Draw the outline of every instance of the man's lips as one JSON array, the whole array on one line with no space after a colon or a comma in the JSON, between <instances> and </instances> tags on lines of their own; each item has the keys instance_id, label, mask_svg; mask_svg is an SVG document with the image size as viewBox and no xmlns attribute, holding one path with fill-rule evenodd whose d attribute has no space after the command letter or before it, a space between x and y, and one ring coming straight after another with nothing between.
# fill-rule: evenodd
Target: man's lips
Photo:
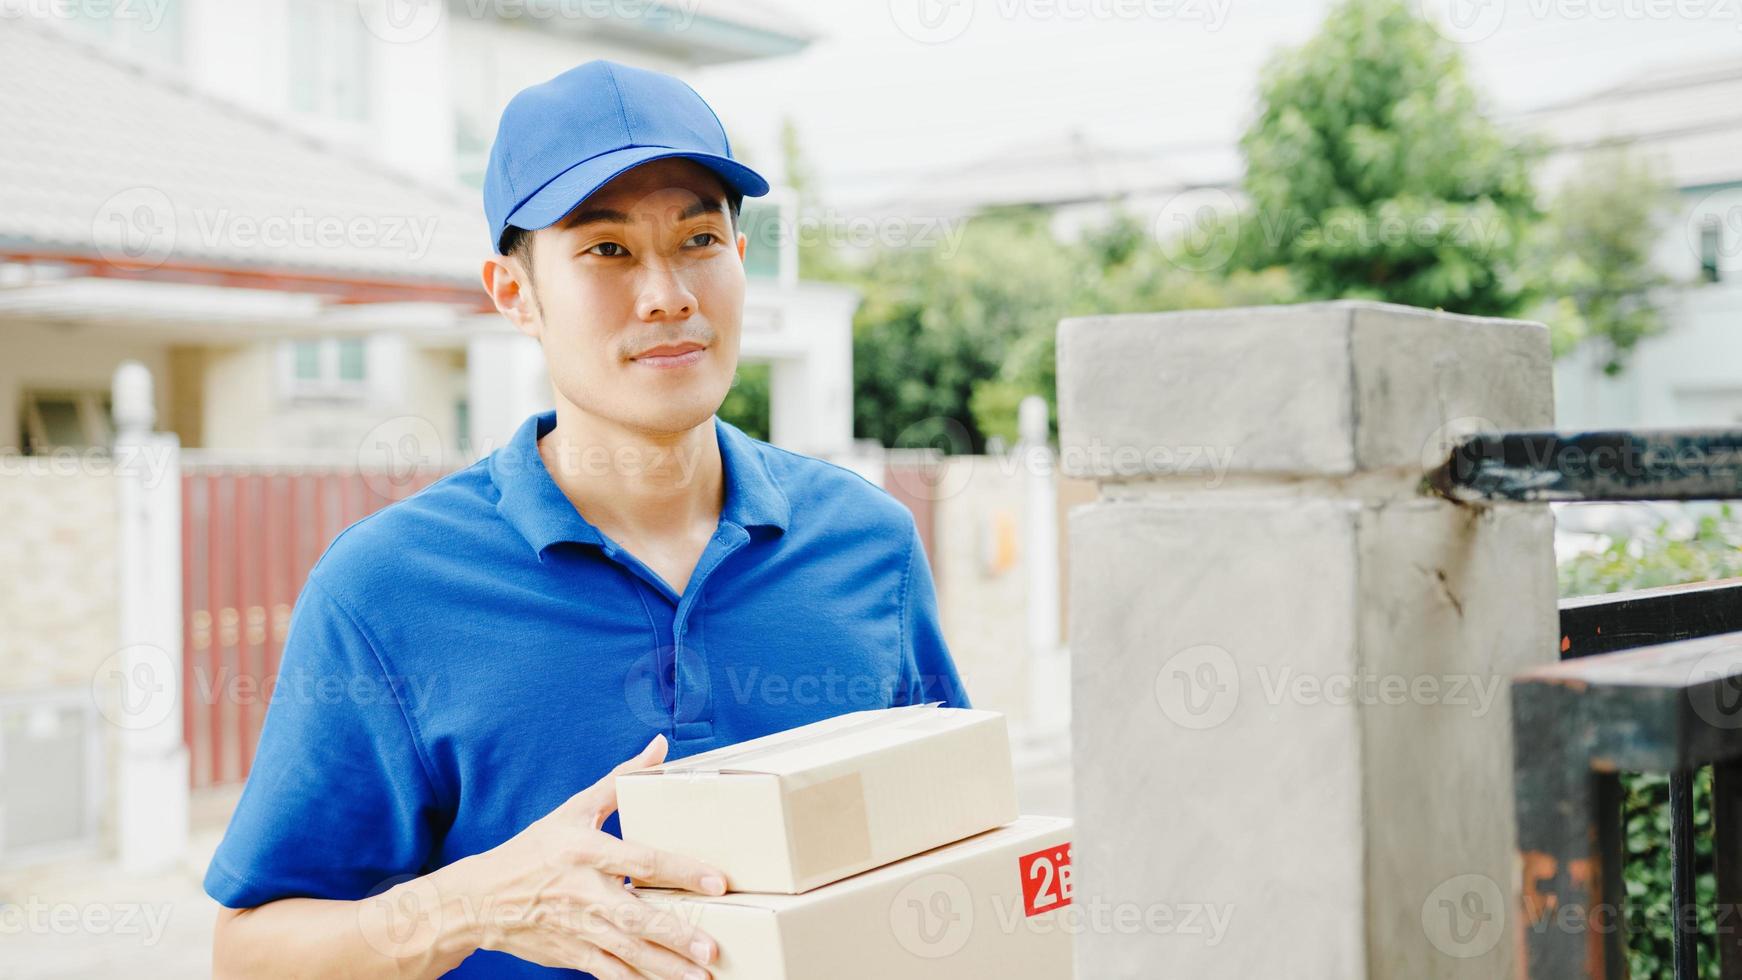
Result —
<instances>
[{"instance_id":1,"label":"man's lips","mask_svg":"<svg viewBox=\"0 0 1742 980\"><path fill-rule=\"evenodd\" d=\"M645 366L660 368L671 368L687 366L700 360L706 350L705 346L692 342L655 346L634 356L632 360Z\"/></svg>"}]
</instances>

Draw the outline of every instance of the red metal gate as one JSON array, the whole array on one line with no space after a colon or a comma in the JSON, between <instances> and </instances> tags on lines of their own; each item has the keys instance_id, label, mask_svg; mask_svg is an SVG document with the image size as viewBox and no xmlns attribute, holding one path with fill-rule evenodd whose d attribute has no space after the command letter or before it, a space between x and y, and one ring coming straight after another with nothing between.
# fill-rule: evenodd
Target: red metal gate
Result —
<instances>
[{"instance_id":1,"label":"red metal gate","mask_svg":"<svg viewBox=\"0 0 1742 980\"><path fill-rule=\"evenodd\" d=\"M190 751L192 785L198 787L238 782L247 776L277 669L294 602L312 565L341 529L371 513L426 486L444 473L378 474L339 468L294 468L191 463L183 467L182 488L184 736Z\"/></svg>"},{"instance_id":2,"label":"red metal gate","mask_svg":"<svg viewBox=\"0 0 1742 980\"><path fill-rule=\"evenodd\" d=\"M292 608L311 567L344 527L428 485L447 471L423 471L413 475L369 473L352 468L296 468L191 462L184 464L182 483L184 734L190 753L191 782L196 788L241 782L248 774L275 678ZM885 486L913 510L928 556L935 569L933 513L937 463L906 462L890 465Z\"/></svg>"},{"instance_id":3,"label":"red metal gate","mask_svg":"<svg viewBox=\"0 0 1742 980\"><path fill-rule=\"evenodd\" d=\"M911 511L931 569L936 578L939 557L935 543L936 504L941 493L948 492L940 487L947 461L943 457L932 454L902 454L890 453L885 462L883 488Z\"/></svg>"}]
</instances>

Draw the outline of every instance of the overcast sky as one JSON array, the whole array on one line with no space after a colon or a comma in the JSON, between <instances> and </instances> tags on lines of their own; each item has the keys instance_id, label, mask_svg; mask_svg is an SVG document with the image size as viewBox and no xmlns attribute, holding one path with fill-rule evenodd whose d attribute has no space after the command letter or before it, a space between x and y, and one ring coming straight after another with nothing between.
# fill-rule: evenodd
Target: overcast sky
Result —
<instances>
[{"instance_id":1,"label":"overcast sky","mask_svg":"<svg viewBox=\"0 0 1742 980\"><path fill-rule=\"evenodd\" d=\"M1275 49L1300 43L1315 30L1329 4L1326 0L837 0L801 5L781 0L825 36L800 56L708 70L697 81L757 164L775 171L780 119L794 118L826 196L841 204L880 200L914 186L930 171L962 166L1014 146L1045 144L1079 129L1091 143L1122 147L1204 149L1231 146L1251 115L1257 71ZM1515 112L1598 90L1648 68L1742 54L1742 0L1410 0L1427 7L1446 33L1466 48L1476 80L1499 112ZM1461 5L1448 20L1444 3Z\"/></svg>"}]
</instances>

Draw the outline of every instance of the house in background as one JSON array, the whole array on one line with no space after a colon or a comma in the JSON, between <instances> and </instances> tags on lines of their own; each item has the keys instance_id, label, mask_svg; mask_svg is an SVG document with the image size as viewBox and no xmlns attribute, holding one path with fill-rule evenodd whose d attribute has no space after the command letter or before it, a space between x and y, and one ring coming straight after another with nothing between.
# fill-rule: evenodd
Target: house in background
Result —
<instances>
[{"instance_id":1,"label":"house in background","mask_svg":"<svg viewBox=\"0 0 1742 980\"><path fill-rule=\"evenodd\" d=\"M378 164L331 150L257 112L214 99L158 69L130 64L40 23L20 22L0 36L0 98L12 132L0 162L0 274L0 443L30 452L109 443L104 397L120 360L145 363L157 381L159 421L189 445L269 454L325 448L354 452L363 434L384 417L412 415L428 420L441 442L421 450L440 459L465 444L469 344L491 329L480 289L470 288L484 224L460 187L414 183Z\"/></svg>"},{"instance_id":2,"label":"house in background","mask_svg":"<svg viewBox=\"0 0 1742 980\"><path fill-rule=\"evenodd\" d=\"M1550 188L1574 174L1583 158L1621 146L1651 162L1674 189L1678 207L1664 226L1655 255L1658 266L1679 284L1661 295L1665 331L1640 343L1618 376L1603 373L1605 352L1594 347L1576 350L1556 364L1557 421L1563 427L1735 425L1742 422L1742 124L1732 108L1742 97L1742 58L1732 57L1651 71L1583 98L1537 111L1520 122L1544 136L1554 149L1541 170L1542 182Z\"/></svg>"},{"instance_id":3,"label":"house in background","mask_svg":"<svg viewBox=\"0 0 1742 980\"><path fill-rule=\"evenodd\" d=\"M12 127L0 169L0 448L106 445L103 395L120 359L143 361L158 381L161 420L190 447L258 455L355 454L382 423L414 418L422 460L470 459L500 443L526 415L550 404L537 345L513 332L487 305L477 275L489 245L476 189L500 109L515 91L596 56L672 71L800 51L811 37L754 2L717 2L681 19L657 4L640 18L558 16L565 8L493 6L274 0L245 4L179 0L163 5L117 5L96 19L84 5L46 5L0 37L0 98ZM780 192L745 205L745 228L752 240L742 356L748 371L766 371L772 441L824 457L851 453L851 290L799 280L787 235L792 196Z\"/></svg>"},{"instance_id":4,"label":"house in background","mask_svg":"<svg viewBox=\"0 0 1742 980\"><path fill-rule=\"evenodd\" d=\"M474 179L501 104L517 89L598 55L671 70L793 51L808 41L747 3L716 3L689 22L470 18L467 6L401 5L443 14L433 22L370 22L368 2L171 0L164 4L113 5L104 21L59 18L98 5L31 5L0 28L0 351L0 505L11 519L0 599L0 867L119 852L141 822L185 811L191 782L218 809L246 772L265 705L256 693L273 674L302 576L340 527L422 484L402 478L408 467L434 473L489 451L550 399L537 344L513 331L490 307L477 277L490 244ZM741 359L766 371L772 441L869 469L851 440L853 290L799 280L783 226L791 195L746 202L749 274ZM127 361L133 391L151 390L156 427L180 438L180 479L150 484L151 507L102 455L115 440L111 386ZM174 739L142 751L141 732L113 714L115 681L134 683L140 615L152 621L153 689L175 692ZM72 467L56 465L70 451L95 450ZM134 22L122 10L165 17Z\"/></svg>"}]
</instances>

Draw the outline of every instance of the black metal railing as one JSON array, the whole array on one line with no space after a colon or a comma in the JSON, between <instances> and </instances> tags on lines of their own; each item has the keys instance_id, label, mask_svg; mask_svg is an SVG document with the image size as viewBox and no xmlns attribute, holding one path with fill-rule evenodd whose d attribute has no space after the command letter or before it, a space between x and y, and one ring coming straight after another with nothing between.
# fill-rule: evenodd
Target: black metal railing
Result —
<instances>
[{"instance_id":1,"label":"black metal railing","mask_svg":"<svg viewBox=\"0 0 1742 980\"><path fill-rule=\"evenodd\" d=\"M1718 948L1721 977L1742 980L1742 822L1742 579L1567 600L1560 603L1560 662L1512 679L1515 797L1522 890L1522 980L1620 979L1628 976L1622 772L1661 773L1669 777L1672 967L1676 980L1698 977L1693 790L1700 769L1711 765ZM1742 499L1742 430L1702 429L1673 431L1541 432L1480 433L1456 445L1429 481L1441 495L1465 503L1586 501L1709 500Z\"/></svg>"},{"instance_id":2,"label":"black metal railing","mask_svg":"<svg viewBox=\"0 0 1742 980\"><path fill-rule=\"evenodd\" d=\"M1626 977L1627 899L1620 878L1625 857L1621 773L1664 773L1669 777L1672 959L1676 980L1696 978L1698 922L1694 885L1693 779L1702 767L1713 766L1714 835L1719 909L1737 909L1742 893L1742 823L1736 822L1742 800L1742 631L1651 643L1648 625L1657 613L1637 613L1670 595L1628 592L1607 605L1579 602L1563 614L1563 644L1569 628L1589 623L1641 639L1634 648L1570 658L1514 678L1512 685L1518 844L1523 880L1523 926L1528 978ZM1742 949L1735 923L1720 914L1718 944L1724 978L1742 978ZM1719 601L1734 596L1734 582L1686 592Z\"/></svg>"},{"instance_id":3,"label":"black metal railing","mask_svg":"<svg viewBox=\"0 0 1742 980\"><path fill-rule=\"evenodd\" d=\"M1742 499L1742 430L1714 428L1681 430L1623 430L1568 433L1544 432L1477 433L1453 446L1447 461L1432 477L1432 484L1442 493L1457 500L1533 502Z\"/></svg>"},{"instance_id":4,"label":"black metal railing","mask_svg":"<svg viewBox=\"0 0 1742 980\"><path fill-rule=\"evenodd\" d=\"M1563 600L1560 604L1561 659L1577 658L1726 633L1742 632L1742 578Z\"/></svg>"}]
</instances>

